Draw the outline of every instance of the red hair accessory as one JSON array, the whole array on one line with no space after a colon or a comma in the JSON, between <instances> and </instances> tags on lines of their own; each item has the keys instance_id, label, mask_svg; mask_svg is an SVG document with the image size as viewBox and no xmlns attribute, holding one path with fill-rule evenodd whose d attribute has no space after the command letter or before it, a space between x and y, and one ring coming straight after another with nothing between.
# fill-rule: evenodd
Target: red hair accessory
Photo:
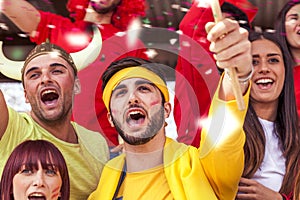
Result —
<instances>
[{"instance_id":1,"label":"red hair accessory","mask_svg":"<svg viewBox=\"0 0 300 200\"><path fill-rule=\"evenodd\" d=\"M112 17L112 24L117 28L123 31L125 31L132 20L140 16L145 16L145 12L146 6L145 0L121 0L120 5L118 5ZM67 4L67 7L73 18L77 21L83 20L86 13L86 8L87 8L89 4L89 0L69 0Z\"/></svg>"},{"instance_id":2,"label":"red hair accessory","mask_svg":"<svg viewBox=\"0 0 300 200\"><path fill-rule=\"evenodd\" d=\"M224 0L227 2L232 4L240 9L247 15L249 22L252 22L258 10L258 8L253 5L253 4L246 0Z\"/></svg>"},{"instance_id":3,"label":"red hair accessory","mask_svg":"<svg viewBox=\"0 0 300 200\"><path fill-rule=\"evenodd\" d=\"M145 16L145 8L146 10L145 0L121 0L121 2L119 6L117 8L115 13L113 14L112 19L112 24L113 24L118 28L123 31L126 30L130 22L134 19L140 16Z\"/></svg>"},{"instance_id":4,"label":"red hair accessory","mask_svg":"<svg viewBox=\"0 0 300 200\"><path fill-rule=\"evenodd\" d=\"M86 12L86 8L87 8L89 4L89 0L69 0L67 4L67 8L70 13L71 17L75 19L77 21L83 20L85 16Z\"/></svg>"}]
</instances>

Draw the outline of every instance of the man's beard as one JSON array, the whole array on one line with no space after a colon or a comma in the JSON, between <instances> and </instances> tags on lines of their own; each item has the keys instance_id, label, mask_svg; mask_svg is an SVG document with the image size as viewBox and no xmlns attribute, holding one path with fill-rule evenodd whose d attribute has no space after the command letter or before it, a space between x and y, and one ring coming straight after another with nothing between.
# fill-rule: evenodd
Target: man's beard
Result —
<instances>
[{"instance_id":1,"label":"man's beard","mask_svg":"<svg viewBox=\"0 0 300 200\"><path fill-rule=\"evenodd\" d=\"M116 0L108 7L104 7L100 6L100 4L94 1L91 1L91 4L94 10L99 14L104 14L115 11L117 7L120 3L121 0Z\"/></svg>"},{"instance_id":2,"label":"man's beard","mask_svg":"<svg viewBox=\"0 0 300 200\"><path fill-rule=\"evenodd\" d=\"M113 123L117 131L120 135L123 140L127 143L131 145L140 145L144 144L148 142L155 137L159 130L160 130L164 123L164 109L163 107L159 107L161 108L155 113L153 115L150 120L150 122L144 133L141 133L140 136L136 137L137 136L131 136L125 133L122 129L120 123L115 120L114 120L113 116L112 119Z\"/></svg>"},{"instance_id":3,"label":"man's beard","mask_svg":"<svg viewBox=\"0 0 300 200\"><path fill-rule=\"evenodd\" d=\"M52 124L53 126L56 124L61 124L68 120L67 115L72 109L72 103L70 102L68 102L64 105L59 106L59 107L57 110L57 111L56 115L52 116L47 115L47 111L44 111L41 107L41 105L37 103L37 99L36 101L33 97L29 97L29 101L31 106L31 110L34 114L40 121L48 124Z\"/></svg>"}]
</instances>

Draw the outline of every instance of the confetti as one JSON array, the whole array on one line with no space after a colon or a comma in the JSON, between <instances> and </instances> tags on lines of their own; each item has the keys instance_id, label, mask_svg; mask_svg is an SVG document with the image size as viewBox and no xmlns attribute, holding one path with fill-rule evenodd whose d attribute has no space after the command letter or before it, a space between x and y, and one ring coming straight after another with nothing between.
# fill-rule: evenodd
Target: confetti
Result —
<instances>
[{"instance_id":1,"label":"confetti","mask_svg":"<svg viewBox=\"0 0 300 200\"><path fill-rule=\"evenodd\" d=\"M48 24L47 27L51 29L57 28L56 27L56 26L51 24Z\"/></svg>"},{"instance_id":2,"label":"confetti","mask_svg":"<svg viewBox=\"0 0 300 200\"><path fill-rule=\"evenodd\" d=\"M148 57L152 59L158 55L157 51L156 51L153 49L148 49L145 53Z\"/></svg>"},{"instance_id":3,"label":"confetti","mask_svg":"<svg viewBox=\"0 0 300 200\"><path fill-rule=\"evenodd\" d=\"M138 19L134 19L136 20L132 20L128 27L128 33L130 34L127 34L127 44L129 48L131 48L135 46L138 40L142 29L141 30L142 25L140 20Z\"/></svg>"},{"instance_id":4,"label":"confetti","mask_svg":"<svg viewBox=\"0 0 300 200\"><path fill-rule=\"evenodd\" d=\"M173 4L172 3L171 8L179 10L181 7L181 6L177 4Z\"/></svg>"},{"instance_id":5,"label":"confetti","mask_svg":"<svg viewBox=\"0 0 300 200\"><path fill-rule=\"evenodd\" d=\"M89 43L90 37L86 34L77 34L73 32L71 33L66 34L66 39L68 42L69 43L75 46L87 46Z\"/></svg>"},{"instance_id":6,"label":"confetti","mask_svg":"<svg viewBox=\"0 0 300 200\"><path fill-rule=\"evenodd\" d=\"M201 7L208 8L210 7L210 2L207 0L195 0L195 3L197 3L197 7Z\"/></svg>"},{"instance_id":7,"label":"confetti","mask_svg":"<svg viewBox=\"0 0 300 200\"><path fill-rule=\"evenodd\" d=\"M187 41L183 41L182 44L182 46L186 47L190 47L191 46L189 42Z\"/></svg>"},{"instance_id":8,"label":"confetti","mask_svg":"<svg viewBox=\"0 0 300 200\"><path fill-rule=\"evenodd\" d=\"M23 38L27 38L28 36L28 35L23 33L19 33L18 36Z\"/></svg>"},{"instance_id":9,"label":"confetti","mask_svg":"<svg viewBox=\"0 0 300 200\"><path fill-rule=\"evenodd\" d=\"M9 30L8 26L6 24L2 23L0 23L0 29L7 31Z\"/></svg>"},{"instance_id":10,"label":"confetti","mask_svg":"<svg viewBox=\"0 0 300 200\"><path fill-rule=\"evenodd\" d=\"M206 75L208 75L212 74L213 70L211 68L206 71L205 72Z\"/></svg>"},{"instance_id":11,"label":"confetti","mask_svg":"<svg viewBox=\"0 0 300 200\"><path fill-rule=\"evenodd\" d=\"M169 40L170 44L173 45L179 40L175 38L173 38Z\"/></svg>"}]
</instances>

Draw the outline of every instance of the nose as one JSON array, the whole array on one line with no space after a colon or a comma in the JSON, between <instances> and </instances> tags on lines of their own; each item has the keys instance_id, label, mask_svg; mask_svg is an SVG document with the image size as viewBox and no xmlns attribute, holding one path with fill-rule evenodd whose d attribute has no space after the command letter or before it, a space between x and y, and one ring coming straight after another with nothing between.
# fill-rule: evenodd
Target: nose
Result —
<instances>
[{"instance_id":1,"label":"nose","mask_svg":"<svg viewBox=\"0 0 300 200\"><path fill-rule=\"evenodd\" d=\"M140 102L139 98L135 92L134 92L130 95L129 99L128 104L136 104Z\"/></svg>"},{"instance_id":2,"label":"nose","mask_svg":"<svg viewBox=\"0 0 300 200\"><path fill-rule=\"evenodd\" d=\"M51 77L49 73L46 72L41 75L41 80L42 84L45 84L49 82L53 82L52 81Z\"/></svg>"},{"instance_id":3,"label":"nose","mask_svg":"<svg viewBox=\"0 0 300 200\"><path fill-rule=\"evenodd\" d=\"M269 73L270 71L270 69L268 63L266 61L262 61L260 66L258 66L258 73L263 74Z\"/></svg>"},{"instance_id":4,"label":"nose","mask_svg":"<svg viewBox=\"0 0 300 200\"><path fill-rule=\"evenodd\" d=\"M44 170L39 170L35 173L37 174L31 178L33 178L33 186L38 187L43 187L45 182L43 171Z\"/></svg>"}]
</instances>

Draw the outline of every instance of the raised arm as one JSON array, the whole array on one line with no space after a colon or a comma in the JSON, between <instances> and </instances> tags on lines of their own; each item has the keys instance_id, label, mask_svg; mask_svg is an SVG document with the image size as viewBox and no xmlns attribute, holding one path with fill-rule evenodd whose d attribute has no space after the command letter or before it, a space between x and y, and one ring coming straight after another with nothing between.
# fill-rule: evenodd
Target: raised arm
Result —
<instances>
[{"instance_id":1,"label":"raised arm","mask_svg":"<svg viewBox=\"0 0 300 200\"><path fill-rule=\"evenodd\" d=\"M245 140L245 135L243 131L243 125L247 110L250 90L250 84L247 78L251 76L252 67L251 46L248 40L248 34L246 30L240 28L237 22L227 19L215 24L208 24L209 30L207 39L211 41L210 50L215 52L215 58L219 67L224 69L232 67L237 67L237 76L245 81L240 83L240 87L244 96L243 99L246 106L246 110L239 110L233 92L230 77L227 75L222 76L219 87L212 101L207 122L201 131L200 156L201 162L206 174L212 185L219 199L234 199L236 193L238 188L238 184L244 167L244 154L243 147Z\"/></svg>"},{"instance_id":2,"label":"raised arm","mask_svg":"<svg viewBox=\"0 0 300 200\"><path fill-rule=\"evenodd\" d=\"M40 21L40 15L38 10L32 5L28 2L24 0L1 0L2 6L0 6L1 10L1 12L5 14L14 24L24 32L30 34L28 35L32 35L37 28L38 25Z\"/></svg>"},{"instance_id":3,"label":"raised arm","mask_svg":"<svg viewBox=\"0 0 300 200\"><path fill-rule=\"evenodd\" d=\"M7 106L2 92L0 89L0 111L1 115L0 120L0 141L7 127L8 121L8 111Z\"/></svg>"},{"instance_id":4,"label":"raised arm","mask_svg":"<svg viewBox=\"0 0 300 200\"><path fill-rule=\"evenodd\" d=\"M252 65L251 44L248 38L248 31L245 29L240 27L237 21L232 20L228 19L225 19L220 22L216 24L212 23L207 23L206 29L211 31L208 32L207 38L211 43L210 47L210 51L214 52L214 58L216 59L218 67L223 69L227 68L231 68L235 67L237 70L237 75L240 81L240 87L244 95L248 87L249 83L246 79L251 80ZM231 83L231 78L225 73L219 92L219 99L227 101L235 99Z\"/></svg>"}]
</instances>

